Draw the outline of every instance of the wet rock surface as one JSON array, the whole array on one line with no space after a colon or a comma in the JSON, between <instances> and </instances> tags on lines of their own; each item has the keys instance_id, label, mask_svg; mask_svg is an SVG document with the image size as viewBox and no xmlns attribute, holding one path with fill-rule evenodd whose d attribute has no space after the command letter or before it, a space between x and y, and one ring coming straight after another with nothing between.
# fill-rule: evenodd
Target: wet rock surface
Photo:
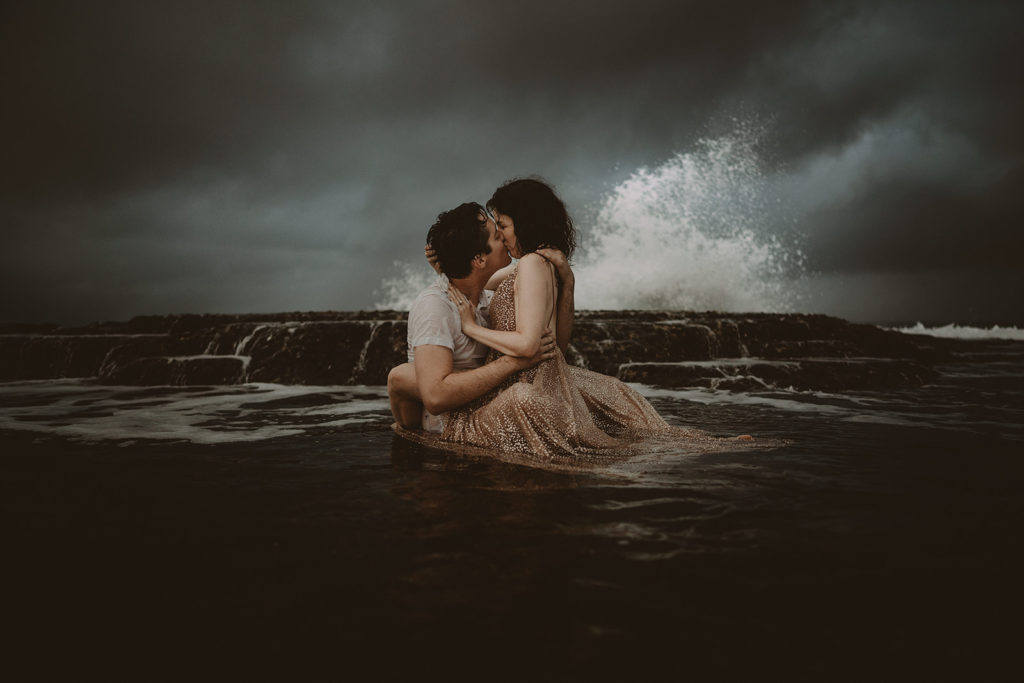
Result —
<instances>
[{"instance_id":1,"label":"wet rock surface","mask_svg":"<svg viewBox=\"0 0 1024 683\"><path fill-rule=\"evenodd\" d=\"M95 323L78 328L9 324L0 327L0 381L91 377L108 384L167 385L226 384L249 382L320 385L385 384L388 370L406 359L406 313L402 311L356 311L265 314L141 316L128 321ZM823 315L805 314L745 314L675 311L579 311L567 357L571 363L623 379L663 386L710 386L739 389L771 385L811 389L867 388L922 384L933 377L932 365L948 360L971 342L904 334Z\"/></svg>"}]
</instances>

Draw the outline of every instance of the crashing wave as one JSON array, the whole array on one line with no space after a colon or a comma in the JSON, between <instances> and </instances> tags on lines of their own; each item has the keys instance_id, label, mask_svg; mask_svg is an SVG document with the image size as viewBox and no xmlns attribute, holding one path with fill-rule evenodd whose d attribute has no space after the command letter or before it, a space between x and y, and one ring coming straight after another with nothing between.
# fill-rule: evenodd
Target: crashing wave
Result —
<instances>
[{"instance_id":1,"label":"crashing wave","mask_svg":"<svg viewBox=\"0 0 1024 683\"><path fill-rule=\"evenodd\" d=\"M903 333L925 335L942 338L957 339L1000 339L1024 341L1024 329L1010 326L1005 327L997 325L988 328L968 326L963 326L953 323L942 326L928 327L919 321L914 326L906 327L893 327L889 329Z\"/></svg>"},{"instance_id":2,"label":"crashing wave","mask_svg":"<svg viewBox=\"0 0 1024 683\"><path fill-rule=\"evenodd\" d=\"M719 138L700 140L690 152L676 154L657 167L638 169L604 196L592 224L577 219L581 249L574 265L576 276L576 304L578 309L711 310L734 312L788 312L796 310L800 302L793 283L802 275L804 256L800 250L769 234L768 217L777 208L756 150L760 131L750 127ZM376 293L376 309L406 310L434 275L425 262L414 264L396 262L394 275L383 279Z\"/></svg>"}]
</instances>

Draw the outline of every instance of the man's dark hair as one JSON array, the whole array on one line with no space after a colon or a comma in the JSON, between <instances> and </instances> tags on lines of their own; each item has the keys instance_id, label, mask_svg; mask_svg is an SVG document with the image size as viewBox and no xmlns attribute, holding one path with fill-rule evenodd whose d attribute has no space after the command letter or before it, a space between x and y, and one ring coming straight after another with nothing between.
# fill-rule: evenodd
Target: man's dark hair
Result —
<instances>
[{"instance_id":1,"label":"man's dark hair","mask_svg":"<svg viewBox=\"0 0 1024 683\"><path fill-rule=\"evenodd\" d=\"M556 248L562 251L568 259L575 249L575 228L564 204L548 183L536 177L509 180L496 190L486 206L512 218L517 242L523 254L530 253L544 247Z\"/></svg>"},{"instance_id":2,"label":"man's dark hair","mask_svg":"<svg viewBox=\"0 0 1024 683\"><path fill-rule=\"evenodd\" d=\"M472 201L441 213L428 231L427 242L435 250L442 272L451 279L463 278L471 273L472 260L479 254L489 254L491 250L489 243L490 235L487 229L483 206Z\"/></svg>"}]
</instances>

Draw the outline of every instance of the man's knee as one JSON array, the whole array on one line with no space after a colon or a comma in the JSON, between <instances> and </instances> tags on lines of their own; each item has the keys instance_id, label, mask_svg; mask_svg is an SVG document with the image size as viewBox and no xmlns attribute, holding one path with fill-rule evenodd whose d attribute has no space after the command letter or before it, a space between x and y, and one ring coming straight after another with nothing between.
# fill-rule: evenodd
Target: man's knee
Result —
<instances>
[{"instance_id":1,"label":"man's knee","mask_svg":"<svg viewBox=\"0 0 1024 683\"><path fill-rule=\"evenodd\" d=\"M399 366L396 366L389 371L387 378L387 387L389 395L394 393L400 383L400 377L398 373Z\"/></svg>"},{"instance_id":2,"label":"man's knee","mask_svg":"<svg viewBox=\"0 0 1024 683\"><path fill-rule=\"evenodd\" d=\"M398 395L411 398L416 397L417 393L415 390L415 371L410 363L406 363L395 367L390 370L388 375L387 382L388 391L389 395Z\"/></svg>"}]
</instances>

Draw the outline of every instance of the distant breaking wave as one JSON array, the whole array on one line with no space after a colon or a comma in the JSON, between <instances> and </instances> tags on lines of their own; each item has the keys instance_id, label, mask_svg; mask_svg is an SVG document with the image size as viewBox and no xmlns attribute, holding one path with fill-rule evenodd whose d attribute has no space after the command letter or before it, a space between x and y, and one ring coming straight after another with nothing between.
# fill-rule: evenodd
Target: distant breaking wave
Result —
<instances>
[{"instance_id":1,"label":"distant breaking wave","mask_svg":"<svg viewBox=\"0 0 1024 683\"><path fill-rule=\"evenodd\" d=\"M766 233L767 218L778 204L770 198L765 177L755 150L758 134L748 129L727 136L699 141L692 152L676 154L656 168L640 168L604 196L592 226L578 223L580 252L575 261L577 309L674 309L730 311L794 311L799 303L792 283L802 275L803 253ZM419 292L432 281L433 273L425 264L395 263L396 274L383 280L377 292L376 308L407 310Z\"/></svg>"},{"instance_id":2,"label":"distant breaking wave","mask_svg":"<svg viewBox=\"0 0 1024 683\"><path fill-rule=\"evenodd\" d=\"M1024 329L1013 327L1003 327L995 324L990 328L986 328L967 326L961 326L954 323L943 326L933 327L927 327L919 322L915 326L889 329L909 334L917 334L943 338L962 339L1000 339L1024 341Z\"/></svg>"}]
</instances>

